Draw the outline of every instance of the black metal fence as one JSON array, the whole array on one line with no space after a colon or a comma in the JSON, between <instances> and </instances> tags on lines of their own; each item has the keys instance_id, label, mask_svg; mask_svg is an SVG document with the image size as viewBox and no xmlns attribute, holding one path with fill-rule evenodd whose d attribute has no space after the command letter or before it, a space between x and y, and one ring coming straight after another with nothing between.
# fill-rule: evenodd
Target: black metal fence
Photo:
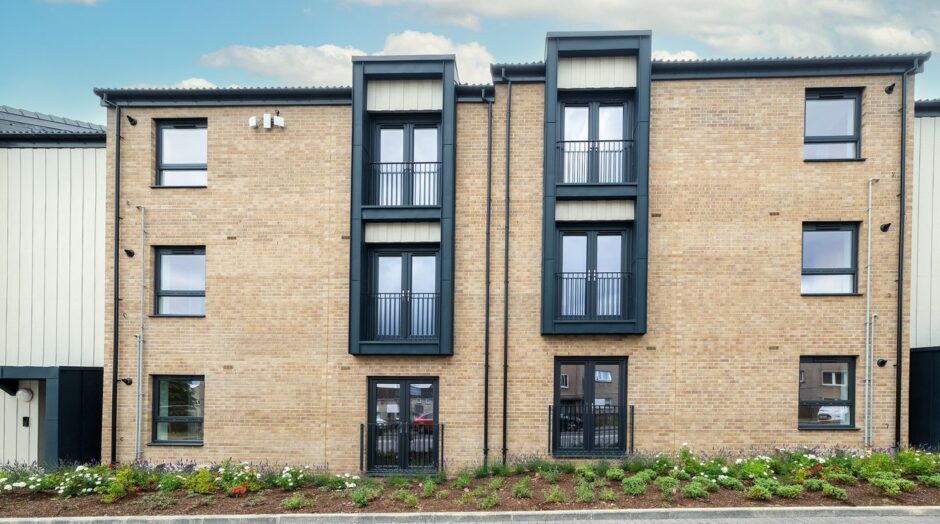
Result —
<instances>
[{"instance_id":1,"label":"black metal fence","mask_svg":"<svg viewBox=\"0 0 940 524\"><path fill-rule=\"evenodd\" d=\"M396 163L374 163L370 165L365 194L365 205L396 207L403 206L439 206L441 190L441 162L398 162Z\"/></svg>"},{"instance_id":2,"label":"black metal fence","mask_svg":"<svg viewBox=\"0 0 940 524\"><path fill-rule=\"evenodd\" d=\"M411 422L374 422L360 425L360 470L374 473L393 472L420 472L435 471L443 464L444 442L444 424L433 423L418 420Z\"/></svg>"},{"instance_id":3,"label":"black metal fence","mask_svg":"<svg viewBox=\"0 0 940 524\"><path fill-rule=\"evenodd\" d=\"M428 340L438 338L439 329L438 293L412 293L407 291L399 293L380 293L366 294L363 302L366 306L363 324L364 336L365 340Z\"/></svg>"},{"instance_id":4,"label":"black metal fence","mask_svg":"<svg viewBox=\"0 0 940 524\"><path fill-rule=\"evenodd\" d=\"M550 453L556 454L587 455L595 454L604 455L626 453L634 453L634 406L600 405L578 402L563 402L548 408L549 424L548 448Z\"/></svg>"},{"instance_id":5,"label":"black metal fence","mask_svg":"<svg viewBox=\"0 0 940 524\"><path fill-rule=\"evenodd\" d=\"M629 300L633 274L625 272L605 272L589 271L570 273L556 273L556 318L564 320L614 320L627 319L630 315Z\"/></svg>"},{"instance_id":6,"label":"black metal fence","mask_svg":"<svg viewBox=\"0 0 940 524\"><path fill-rule=\"evenodd\" d=\"M636 176L633 168L634 150L634 142L625 140L594 140L590 141L558 141L559 156L560 183L567 184L622 184L636 183Z\"/></svg>"}]
</instances>

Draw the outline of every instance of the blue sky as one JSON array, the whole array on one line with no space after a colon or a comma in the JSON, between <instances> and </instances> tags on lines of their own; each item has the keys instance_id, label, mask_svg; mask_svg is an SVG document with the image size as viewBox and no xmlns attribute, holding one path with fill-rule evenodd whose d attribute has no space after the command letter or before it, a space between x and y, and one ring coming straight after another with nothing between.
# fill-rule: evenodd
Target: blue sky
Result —
<instances>
[{"instance_id":1,"label":"blue sky","mask_svg":"<svg viewBox=\"0 0 940 524\"><path fill-rule=\"evenodd\" d=\"M93 87L158 86L349 85L349 57L358 54L456 53L462 82L488 82L488 63L541 60L547 30L653 29L654 50L660 58L696 58L862 54L933 50L940 41L940 2L933 0L709 0L658 0L348 0L330 1L296 0L5 0L1 1L0 68L0 104L102 123L105 115L91 91ZM917 77L915 94L919 99L940 97L940 55L927 63L926 73Z\"/></svg>"}]
</instances>

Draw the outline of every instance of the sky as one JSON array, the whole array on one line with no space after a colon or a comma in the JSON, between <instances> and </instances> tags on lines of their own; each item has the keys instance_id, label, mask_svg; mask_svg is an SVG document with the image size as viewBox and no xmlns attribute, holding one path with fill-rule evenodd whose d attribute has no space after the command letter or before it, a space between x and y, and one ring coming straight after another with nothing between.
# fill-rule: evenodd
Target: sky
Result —
<instances>
[{"instance_id":1,"label":"sky","mask_svg":"<svg viewBox=\"0 0 940 524\"><path fill-rule=\"evenodd\" d=\"M0 104L104 124L105 114L91 90L95 87L327 86L351 84L351 55L455 53L461 83L489 83L489 63L541 61L546 31L652 29L654 58L677 59L896 53L933 51L940 42L940 0L484 0L0 0ZM939 55L927 63L925 73L917 76L915 94L918 99L940 98L940 59Z\"/></svg>"}]
</instances>

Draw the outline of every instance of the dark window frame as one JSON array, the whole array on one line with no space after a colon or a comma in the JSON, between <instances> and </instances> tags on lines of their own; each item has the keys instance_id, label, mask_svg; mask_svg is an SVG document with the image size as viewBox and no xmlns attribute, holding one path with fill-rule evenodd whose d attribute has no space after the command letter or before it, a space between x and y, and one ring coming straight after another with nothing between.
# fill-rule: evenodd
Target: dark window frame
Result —
<instances>
[{"instance_id":1,"label":"dark window frame","mask_svg":"<svg viewBox=\"0 0 940 524\"><path fill-rule=\"evenodd\" d=\"M858 295L858 256L860 223L856 222L804 222L802 226L801 243L801 278L805 275L851 275L853 284L850 292L841 293L837 292L813 293L806 293L802 291L802 281L801 285L801 296L851 296ZM803 246L806 233L816 231L848 231L852 233L851 248L851 268L808 268L804 266L805 255Z\"/></svg>"},{"instance_id":2,"label":"dark window frame","mask_svg":"<svg viewBox=\"0 0 940 524\"><path fill-rule=\"evenodd\" d=\"M188 290L165 290L161 289L161 278L162 274L161 265L162 257L167 254L172 255L202 255L205 261L206 251L205 246L159 246L154 248L154 262L155 266L154 273L154 312L153 316L160 317L201 318L205 317L205 315L162 313L160 309L160 298L176 296L181 297L206 297L205 286L202 291Z\"/></svg>"},{"instance_id":3,"label":"dark window frame","mask_svg":"<svg viewBox=\"0 0 940 524\"><path fill-rule=\"evenodd\" d=\"M846 158L817 158L809 159L803 154L805 162L825 162L854 161L861 160L861 110L862 88L808 88L805 93L804 106L804 144L840 144L853 143L855 147L855 156ZM852 135L819 136L807 136L806 127L808 106L807 102L814 100L843 100L852 98L855 106L854 131Z\"/></svg>"},{"instance_id":4,"label":"dark window frame","mask_svg":"<svg viewBox=\"0 0 940 524\"><path fill-rule=\"evenodd\" d=\"M193 118L191 119L161 119L156 121L156 170L154 187L159 188L206 188L208 184L196 185L168 185L163 183L163 171L207 171L208 164L164 164L162 160L163 140L163 129L207 129L207 161L208 159L208 122L206 118Z\"/></svg>"},{"instance_id":5,"label":"dark window frame","mask_svg":"<svg viewBox=\"0 0 940 524\"><path fill-rule=\"evenodd\" d=\"M416 383L432 383L434 390L434 400L433 423L439 427L443 424L440 418L440 380L438 376L398 375L383 376L379 375L368 375L367 380L367 403L366 420L367 426L375 423L375 415L377 398L375 385L379 383L396 383L400 386L399 395L400 410L407 410L410 419L410 405L407 401L411 384ZM439 456L442 436L439 430L433 439L435 451L433 458L435 463L429 468L413 467L407 467L408 454L399 455L399 468L384 470L374 464L375 446L373 439L369 438L366 444L366 466L368 471L374 474L415 471L439 470L442 466ZM399 449L405 449L404 445ZM403 398L407 402L402 402Z\"/></svg>"},{"instance_id":6,"label":"dark window frame","mask_svg":"<svg viewBox=\"0 0 940 524\"><path fill-rule=\"evenodd\" d=\"M551 441L552 455L560 457L572 458L585 457L616 457L624 455L627 449L628 387L628 357L555 357L553 378L553 404L551 426ZM583 379L590 376L591 392L586 389L582 392L584 398L594 398L594 384L595 372L597 364L618 365L621 379L618 389L618 404L620 408L618 417L619 444L618 448L595 450L592 443L580 449L571 449L559 450L560 436L560 413L558 409L560 405L562 388L560 387L561 365L584 364ZM582 421L583 427L590 425L586 422ZM587 435L581 441L588 442ZM569 378L568 386L571 386Z\"/></svg>"},{"instance_id":7,"label":"dark window frame","mask_svg":"<svg viewBox=\"0 0 940 524\"><path fill-rule=\"evenodd\" d=\"M798 407L803 406L848 406L850 414L849 424L836 425L822 424L805 424L799 422L799 414L797 418L797 425L799 430L854 430L856 417L855 378L856 356L800 356L799 362L802 368L802 363L847 363L848 400L829 400L803 401L799 396L799 382L797 391Z\"/></svg>"},{"instance_id":8,"label":"dark window frame","mask_svg":"<svg viewBox=\"0 0 940 524\"><path fill-rule=\"evenodd\" d=\"M599 111L601 107L620 106L623 112L622 133L622 140L627 148L635 142L635 116L634 89L615 91L607 90L558 92L557 118L558 128L555 147L560 151L566 141L565 136L566 123L565 118L565 108L570 107L588 107L588 142L595 142L599 140ZM630 171L636 168L629 162L624 165L623 182L617 183L603 183L599 185L612 185L619 186L636 184L635 174ZM565 186L584 185L566 181L559 165L559 172L556 177L556 184ZM596 165L590 166L593 175L593 170L597 169ZM588 185L598 185L589 181Z\"/></svg>"},{"instance_id":9,"label":"dark window frame","mask_svg":"<svg viewBox=\"0 0 940 524\"><path fill-rule=\"evenodd\" d=\"M204 444L205 438L205 405L203 405L203 417L175 416L159 416L159 386L162 381L201 381L205 390L205 375L152 375L152 425L151 444L160 445L195 446L200 446ZM161 440L157 438L157 425L162 422L197 422L202 424L203 431L202 438L198 440Z\"/></svg>"},{"instance_id":10,"label":"dark window frame","mask_svg":"<svg viewBox=\"0 0 940 524\"><path fill-rule=\"evenodd\" d=\"M440 243L419 244L409 243L407 244L367 244L366 248L368 265L367 270L368 279L366 287L368 294L378 294L378 278L379 266L378 259L383 256L402 257L402 292L406 291L410 294L413 285L411 269L411 259L416 256L435 256L435 292L437 299L434 305L434 327L435 332L434 337L420 338L416 340L439 340L441 336L441 304L440 300L442 289L441 273L442 269L442 259ZM407 311L400 315L401 329L408 329L410 324ZM370 323L370 319L363 319L362 325L364 329L362 336L364 340L369 340L369 334L366 330ZM374 313L369 306L362 309L366 315ZM404 337L408 340L415 337Z\"/></svg>"},{"instance_id":11,"label":"dark window frame","mask_svg":"<svg viewBox=\"0 0 940 524\"><path fill-rule=\"evenodd\" d=\"M435 129L437 137L436 152L437 162L421 162L425 164L437 163L436 171L438 178L435 199L437 204L417 204L412 201L412 178L407 176L403 177L402 198L402 203L397 205L385 205L369 200L372 195L364 194L364 207L410 208L414 207L425 208L439 208L442 204L442 182L440 178L443 174L443 128L440 113L415 113L380 115L372 114L371 130L372 152L367 176L371 175L371 171L375 166L382 165L381 132L386 129L401 129L403 133L402 146L402 160L399 164L410 165L408 172L412 172L415 168L414 151L414 131L420 129Z\"/></svg>"},{"instance_id":12,"label":"dark window frame","mask_svg":"<svg viewBox=\"0 0 940 524\"><path fill-rule=\"evenodd\" d=\"M573 319L560 318L560 313L557 309L561 299L562 286L555 282L554 289L555 296L552 302L556 310L552 313L556 322L620 322L635 318L633 294L634 290L632 273L633 259L633 229L632 222L616 223L600 222L556 222L556 274L563 274L564 250L564 237L568 235L575 236L583 234L587 236L586 270L596 272L597 267L596 244L596 237L603 234L621 233L621 273L628 275L621 299L622 317L603 319L593 318L589 314L583 319L571 318Z\"/></svg>"}]
</instances>

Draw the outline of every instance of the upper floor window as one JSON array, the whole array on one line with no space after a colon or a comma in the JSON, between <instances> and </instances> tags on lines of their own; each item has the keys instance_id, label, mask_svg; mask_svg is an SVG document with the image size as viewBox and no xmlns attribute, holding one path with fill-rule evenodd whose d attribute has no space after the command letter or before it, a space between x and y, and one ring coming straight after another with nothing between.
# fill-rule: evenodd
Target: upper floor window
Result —
<instances>
[{"instance_id":1,"label":"upper floor window","mask_svg":"<svg viewBox=\"0 0 940 524\"><path fill-rule=\"evenodd\" d=\"M556 274L556 318L564 320L618 320L628 317L627 300L630 276L626 270L629 259L628 251L627 231L621 228L582 229L578 228L565 228L560 231L560 251L561 271Z\"/></svg>"},{"instance_id":2,"label":"upper floor window","mask_svg":"<svg viewBox=\"0 0 940 524\"><path fill-rule=\"evenodd\" d=\"M561 119L561 139L558 145L560 156L560 183L569 184L618 184L635 182L631 168L632 149L633 141L629 140L630 130L628 126L629 104L613 100L609 102L566 102L562 104Z\"/></svg>"},{"instance_id":3,"label":"upper floor window","mask_svg":"<svg viewBox=\"0 0 940 524\"><path fill-rule=\"evenodd\" d=\"M157 125L157 170L156 185L166 187L203 187L207 185L207 120L199 120L175 121L160 121Z\"/></svg>"},{"instance_id":4,"label":"upper floor window","mask_svg":"<svg viewBox=\"0 0 940 524\"><path fill-rule=\"evenodd\" d=\"M847 160L858 159L860 154L860 108L861 92L857 90L806 90L805 106L804 160Z\"/></svg>"},{"instance_id":5,"label":"upper floor window","mask_svg":"<svg viewBox=\"0 0 940 524\"><path fill-rule=\"evenodd\" d=\"M853 223L836 223L832 224L816 223L804 223L803 231L801 293L807 295L854 294L857 290L857 239L858 225Z\"/></svg>"},{"instance_id":6,"label":"upper floor window","mask_svg":"<svg viewBox=\"0 0 940 524\"><path fill-rule=\"evenodd\" d=\"M441 174L439 127L436 123L407 123L405 124L382 124L377 126L374 157L379 160L371 165L366 191L366 205L391 206L440 206Z\"/></svg>"},{"instance_id":7,"label":"upper floor window","mask_svg":"<svg viewBox=\"0 0 940 524\"><path fill-rule=\"evenodd\" d=\"M369 340L425 340L439 337L438 317L439 277L439 248L435 246L409 248L393 247L373 249L370 259L371 279L371 291L367 297L364 339Z\"/></svg>"},{"instance_id":8,"label":"upper floor window","mask_svg":"<svg viewBox=\"0 0 940 524\"><path fill-rule=\"evenodd\" d=\"M169 316L201 316L205 314L205 247L166 247L156 249L155 296L155 314Z\"/></svg>"}]
</instances>

